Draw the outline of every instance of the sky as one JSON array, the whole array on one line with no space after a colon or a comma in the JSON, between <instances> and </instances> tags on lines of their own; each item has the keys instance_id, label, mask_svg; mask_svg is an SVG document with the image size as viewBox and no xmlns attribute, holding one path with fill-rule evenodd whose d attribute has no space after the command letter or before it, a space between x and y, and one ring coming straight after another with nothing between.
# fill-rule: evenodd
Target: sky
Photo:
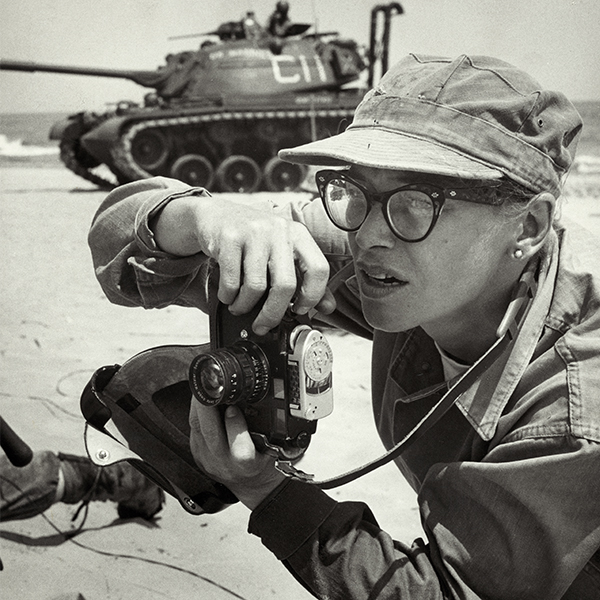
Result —
<instances>
[{"instance_id":1,"label":"sky","mask_svg":"<svg viewBox=\"0 0 600 600\"><path fill-rule=\"evenodd\" d=\"M600 100L600 2L596 0L399 0L405 13L393 19L390 63L410 52L448 56L463 54L482 54L496 56L530 72L545 88L563 91L571 100ZM159 67L167 54L197 48L201 38L169 41L169 37L212 31L223 21L240 20L247 10L253 10L260 21L265 23L275 4L275 0L9 0L0 0L0 58L80 66L147 70ZM74 112L82 110L100 110L121 100L141 101L147 90L127 81L43 73L19 73L0 71L0 112ZM339 31L341 35L366 45L369 39L370 11L378 0L290 0L292 21L316 23L320 31Z\"/></svg>"}]
</instances>

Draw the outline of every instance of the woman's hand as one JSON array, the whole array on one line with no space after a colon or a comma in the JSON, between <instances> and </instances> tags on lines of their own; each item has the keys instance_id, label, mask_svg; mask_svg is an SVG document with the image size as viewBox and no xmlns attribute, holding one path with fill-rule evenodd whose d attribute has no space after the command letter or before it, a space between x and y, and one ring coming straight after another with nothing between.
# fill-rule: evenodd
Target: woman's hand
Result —
<instances>
[{"instance_id":1,"label":"woman's hand","mask_svg":"<svg viewBox=\"0 0 600 600\"><path fill-rule=\"evenodd\" d=\"M190 423L191 429L190 444L193 457L200 467L214 479L228 487L239 499L242 503L252 510L274 490L286 477L274 468L274 457L258 452L248 431L242 412L236 406L228 406L224 418L217 408L204 406L200 402L192 401L190 412Z\"/></svg>"},{"instance_id":2,"label":"woman's hand","mask_svg":"<svg viewBox=\"0 0 600 600\"><path fill-rule=\"evenodd\" d=\"M260 336L279 324L292 299L294 312L304 314L314 307L328 314L335 309L335 301L326 286L329 276L329 264L306 227L302 224L234 202L206 197L178 197L166 205L154 225L157 243L164 251L178 255L189 255L201 252L216 260L220 269L220 277L218 295L220 301L228 305L233 314L248 313L268 288L268 297L253 325L254 332Z\"/></svg>"}]
</instances>

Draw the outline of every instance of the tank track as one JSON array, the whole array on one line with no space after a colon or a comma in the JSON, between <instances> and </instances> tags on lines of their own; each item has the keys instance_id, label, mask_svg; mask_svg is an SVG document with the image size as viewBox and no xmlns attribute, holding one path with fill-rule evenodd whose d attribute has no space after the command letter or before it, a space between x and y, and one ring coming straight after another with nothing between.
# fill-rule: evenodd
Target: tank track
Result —
<instances>
[{"instance_id":1,"label":"tank track","mask_svg":"<svg viewBox=\"0 0 600 600\"><path fill-rule=\"evenodd\" d=\"M350 123L355 110L355 106L346 108L330 108L291 110L246 110L218 112L195 115L186 115L145 120L132 123L126 129L117 142L111 149L111 154L115 164L110 169L121 174L120 180L124 177L127 181L131 181L148 178L158 175L171 175L167 172L151 172L141 167L135 160L132 154L132 143L135 137L145 130L156 129L167 131L183 126L188 128L200 125L211 125L216 123L257 122L263 121L267 123L278 122L282 125L285 120L303 120L308 124L314 119L347 119ZM308 135L306 139L295 137L296 145L312 140ZM276 156L276 149L270 156Z\"/></svg>"},{"instance_id":2,"label":"tank track","mask_svg":"<svg viewBox=\"0 0 600 600\"><path fill-rule=\"evenodd\" d=\"M118 184L98 175L89 167L84 166L78 157L78 141L73 139L63 139L60 144L60 158L67 168L80 177L94 184L102 189L111 190L115 188Z\"/></svg>"}]
</instances>

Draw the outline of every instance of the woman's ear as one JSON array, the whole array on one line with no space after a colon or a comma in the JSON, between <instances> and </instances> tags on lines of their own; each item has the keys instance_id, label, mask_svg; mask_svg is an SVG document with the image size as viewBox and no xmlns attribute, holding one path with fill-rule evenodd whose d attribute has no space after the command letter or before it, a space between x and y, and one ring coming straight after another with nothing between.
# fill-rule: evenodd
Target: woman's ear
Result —
<instances>
[{"instance_id":1,"label":"woman's ear","mask_svg":"<svg viewBox=\"0 0 600 600\"><path fill-rule=\"evenodd\" d=\"M556 201L555 197L550 193L544 192L539 194L530 201L527 209L523 214L521 218L521 231L517 238L516 243L515 254L520 258L527 260L540 250L552 226Z\"/></svg>"}]
</instances>

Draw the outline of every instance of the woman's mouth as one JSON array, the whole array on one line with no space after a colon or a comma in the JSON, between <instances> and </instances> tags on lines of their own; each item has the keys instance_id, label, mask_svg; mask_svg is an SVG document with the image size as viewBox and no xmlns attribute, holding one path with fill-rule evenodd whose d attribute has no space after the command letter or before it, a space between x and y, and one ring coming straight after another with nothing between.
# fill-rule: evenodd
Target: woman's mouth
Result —
<instances>
[{"instance_id":1,"label":"woman's mouth","mask_svg":"<svg viewBox=\"0 0 600 600\"><path fill-rule=\"evenodd\" d=\"M377 271L368 271L364 269L358 269L358 276L361 293L365 296L377 298L385 295L390 292L395 291L407 285L407 281L398 278L390 273Z\"/></svg>"},{"instance_id":2,"label":"woman's mouth","mask_svg":"<svg viewBox=\"0 0 600 600\"><path fill-rule=\"evenodd\" d=\"M365 273L367 279L377 284L391 285L403 283L406 283L390 275L370 275L367 273Z\"/></svg>"}]
</instances>

